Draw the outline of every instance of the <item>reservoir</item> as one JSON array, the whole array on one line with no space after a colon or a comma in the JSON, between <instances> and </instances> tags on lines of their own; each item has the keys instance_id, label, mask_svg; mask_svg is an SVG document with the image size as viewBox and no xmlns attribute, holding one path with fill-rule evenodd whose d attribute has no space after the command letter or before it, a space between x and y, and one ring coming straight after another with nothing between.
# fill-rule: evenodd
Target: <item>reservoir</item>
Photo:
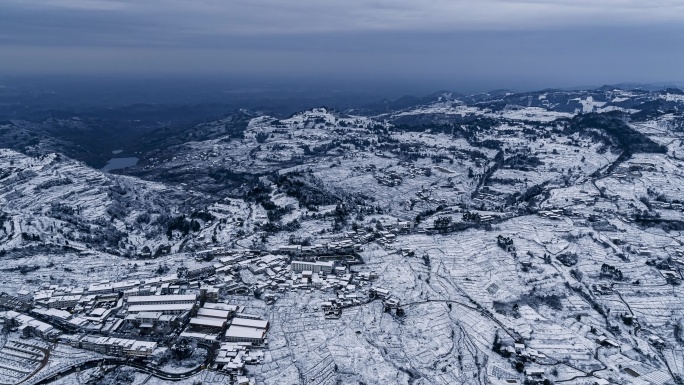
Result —
<instances>
[{"instance_id":1,"label":"reservoir","mask_svg":"<svg viewBox=\"0 0 684 385\"><path fill-rule=\"evenodd\" d=\"M114 158L110 159L106 165L100 170L104 171L108 171L126 168L128 167L135 166L138 162L138 157L126 157L124 158Z\"/></svg>"}]
</instances>

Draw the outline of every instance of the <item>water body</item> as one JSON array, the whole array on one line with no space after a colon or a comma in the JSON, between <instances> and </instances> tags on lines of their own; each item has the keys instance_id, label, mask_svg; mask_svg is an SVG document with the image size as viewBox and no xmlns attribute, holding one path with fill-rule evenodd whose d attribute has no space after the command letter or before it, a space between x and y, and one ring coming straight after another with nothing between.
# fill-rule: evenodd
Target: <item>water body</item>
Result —
<instances>
[{"instance_id":1,"label":"water body","mask_svg":"<svg viewBox=\"0 0 684 385\"><path fill-rule=\"evenodd\" d=\"M114 158L110 159L106 165L100 170L104 171L108 171L127 168L128 167L134 166L138 163L139 159L136 157L125 157L123 158Z\"/></svg>"}]
</instances>

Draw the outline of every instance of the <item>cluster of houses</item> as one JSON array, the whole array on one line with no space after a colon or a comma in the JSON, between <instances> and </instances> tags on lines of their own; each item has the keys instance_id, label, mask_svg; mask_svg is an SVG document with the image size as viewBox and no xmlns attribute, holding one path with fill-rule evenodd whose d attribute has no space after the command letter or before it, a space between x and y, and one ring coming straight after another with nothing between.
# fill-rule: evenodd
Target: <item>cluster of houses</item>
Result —
<instances>
[{"instance_id":1,"label":"cluster of houses","mask_svg":"<svg viewBox=\"0 0 684 385\"><path fill-rule=\"evenodd\" d=\"M245 364L257 364L261 363L264 357L263 351L251 349L251 343L231 342L225 342L220 345L214 363L217 369L232 373L244 374Z\"/></svg>"},{"instance_id":2,"label":"cluster of houses","mask_svg":"<svg viewBox=\"0 0 684 385\"><path fill-rule=\"evenodd\" d=\"M396 313L399 317L404 315L404 309L401 307L399 299L392 295L390 291L386 289L379 287L374 287L369 290L369 299L373 300L377 298L382 300L385 313L386 312L390 312L394 309Z\"/></svg>"},{"instance_id":3,"label":"cluster of houses","mask_svg":"<svg viewBox=\"0 0 684 385\"><path fill-rule=\"evenodd\" d=\"M296 257L305 258L315 258L321 255L337 255L343 253L353 253L362 249L363 243L373 239L372 233L370 236L363 230L361 233L351 232L344 238L323 244L316 244L307 246L299 245L282 245L276 248L274 252Z\"/></svg>"},{"instance_id":4,"label":"cluster of houses","mask_svg":"<svg viewBox=\"0 0 684 385\"><path fill-rule=\"evenodd\" d=\"M336 290L347 293L354 292L357 288L358 284L370 280L369 275L376 277L375 273L354 273L349 271L347 265L352 265L359 262L356 255L328 255L316 256L303 254L300 246L285 246L273 251L283 254L266 254L243 252L230 254L219 258L216 264L216 275L210 280L204 281L226 293L233 293L243 289L245 295L251 292L262 293L269 290L274 293L296 290ZM240 281L240 273L244 269L258 278L248 287ZM352 246L351 240L339 240L335 246L328 243L328 247L335 247L339 250ZM268 293L265 298L269 304L275 300L276 296Z\"/></svg>"},{"instance_id":5,"label":"cluster of houses","mask_svg":"<svg viewBox=\"0 0 684 385\"><path fill-rule=\"evenodd\" d=\"M315 289L325 291L334 290L338 292L338 295L343 295L350 298L357 296L354 294L360 286L378 277L375 272L348 272L345 267L335 267L332 262L318 262L292 261L291 266L291 278L284 283L279 285L278 291L302 289Z\"/></svg>"},{"instance_id":6,"label":"cluster of houses","mask_svg":"<svg viewBox=\"0 0 684 385\"><path fill-rule=\"evenodd\" d=\"M32 312L44 319L50 319L49 323L12 310L0 312L0 321L11 330L18 330L26 336L34 336L50 341L60 341L74 347L85 349L108 355L139 358L148 358L154 355L160 339L147 337L135 339L136 335L140 337L147 331L165 327L184 327L184 331L180 333L179 338L204 342L210 344L225 341L219 354L221 358L219 368L224 367L234 373L240 372L246 363L256 362L258 354L248 354L251 346L267 346L267 334L269 323L257 316L245 314L240 306L207 301L200 306L200 294L171 294L158 292L150 295L129 295L121 297L116 308L102 311L98 308L85 315L73 315L67 311L52 308L36 307ZM109 333L103 333L103 330L88 329L87 325L81 322L84 318L101 317L110 310L117 310L112 316L120 327ZM64 333L66 329L74 334Z\"/></svg>"},{"instance_id":7,"label":"cluster of houses","mask_svg":"<svg viewBox=\"0 0 684 385\"><path fill-rule=\"evenodd\" d=\"M221 266L217 268L217 275L212 283L217 288L227 293L239 293L246 294L250 292L263 292L267 290L284 292L288 290L307 289L313 286L322 287L326 285L342 285L343 281L337 280L336 275L347 270L343 266L337 267L334 260L320 261L312 260L296 260L290 262L290 258L283 255L266 254L249 256L239 255L227 256L220 259ZM240 281L240 273L243 269L256 276L260 278L248 287Z\"/></svg>"},{"instance_id":8,"label":"cluster of houses","mask_svg":"<svg viewBox=\"0 0 684 385\"><path fill-rule=\"evenodd\" d=\"M255 315L247 314L241 306L220 302L221 295L233 293L249 295L269 291L264 298L268 303L275 300L278 292L290 290L333 290L336 296L321 304L321 309L328 318L339 317L343 308L368 302L369 297L357 291L378 277L374 271L351 272L348 266L358 262L356 251L360 243L378 236L361 232L349 233L348 237L332 241L325 245L284 249L277 253L267 253L256 251L228 251L221 249L198 253L197 257L204 261L213 260L212 264L190 269L182 268L175 274L145 279L136 279L117 282L103 281L83 287L65 287L46 285L35 291L22 290L11 300L26 305L26 309L8 310L0 313L0 321L11 330L15 329L27 336L33 336L52 342L60 341L71 346L113 356L152 360L163 347L180 340L192 341L215 347L214 367L236 376L244 374L244 366L262 361L264 348L268 346L269 322ZM394 306L389 292L379 289L373 292L390 306L398 307L398 300ZM395 233L383 230L381 238L390 240ZM409 228L408 224L397 223L391 229Z\"/></svg>"},{"instance_id":9,"label":"cluster of houses","mask_svg":"<svg viewBox=\"0 0 684 385\"><path fill-rule=\"evenodd\" d=\"M432 197L432 191L436 190L438 186L430 186L432 187L422 189L418 192L416 194L417 199L419 200L440 204L445 204L447 203L446 199L442 198L436 198Z\"/></svg>"},{"instance_id":10,"label":"cluster of houses","mask_svg":"<svg viewBox=\"0 0 684 385\"><path fill-rule=\"evenodd\" d=\"M75 347L113 356L140 358L147 358L152 356L156 351L158 347L158 343L154 341L148 341L123 338L88 335L84 335L79 337L68 336L64 336L61 341Z\"/></svg>"},{"instance_id":11,"label":"cluster of houses","mask_svg":"<svg viewBox=\"0 0 684 385\"><path fill-rule=\"evenodd\" d=\"M495 191L489 187L487 192L479 191L472 199L471 203L476 206L481 207L483 206L487 208L495 208L500 206L504 203L502 199L504 195L503 193Z\"/></svg>"},{"instance_id":12,"label":"cluster of houses","mask_svg":"<svg viewBox=\"0 0 684 385\"><path fill-rule=\"evenodd\" d=\"M425 176L430 170L429 168L415 167L414 163L408 162L400 162L400 165L404 167L406 171L405 171L404 175L411 179L413 179L418 176ZM440 166L442 172L451 173L443 170L446 170Z\"/></svg>"},{"instance_id":13,"label":"cluster of houses","mask_svg":"<svg viewBox=\"0 0 684 385\"><path fill-rule=\"evenodd\" d=\"M61 287L54 285L45 287L33 293L24 290L17 292L17 297L23 301L47 308L62 309L71 309L75 312L84 312L106 302L115 303L122 293L126 295L136 295L140 293L151 293L165 291L181 290L180 285L170 286L180 281L177 275L168 275L168 276L152 278L144 280L133 280L118 282L104 281L84 287Z\"/></svg>"},{"instance_id":14,"label":"cluster of houses","mask_svg":"<svg viewBox=\"0 0 684 385\"><path fill-rule=\"evenodd\" d=\"M304 260L312 260L324 258L338 258L346 257L346 261L351 264L358 263L358 260L354 256L356 252L362 249L363 244L375 241L382 245L391 243L396 239L396 235L400 233L409 233L414 227L414 222L410 221L379 221L379 229L371 231L361 228L354 231L349 231L344 234L344 237L329 242L325 244L316 244L308 246L296 245L283 245L276 248L273 252L282 254Z\"/></svg>"},{"instance_id":15,"label":"cluster of houses","mask_svg":"<svg viewBox=\"0 0 684 385\"><path fill-rule=\"evenodd\" d=\"M180 280L176 275L148 279L144 281L138 280L119 282L100 282L84 288L63 288L52 286L30 293L23 291L18 294L23 301L31 301L32 306L31 313L39 319L57 326L66 331L93 333L112 336L124 333L127 327L132 326L144 331L153 329L159 325L167 326L171 329L183 324L189 317L199 299L213 301L218 300L218 289L209 286L200 287L199 282L189 283Z\"/></svg>"},{"instance_id":16,"label":"cluster of houses","mask_svg":"<svg viewBox=\"0 0 684 385\"><path fill-rule=\"evenodd\" d=\"M684 209L684 205L680 203L676 203L666 202L654 200L649 202L650 203L652 207L660 209L668 209L681 211Z\"/></svg>"},{"instance_id":17,"label":"cluster of houses","mask_svg":"<svg viewBox=\"0 0 684 385\"><path fill-rule=\"evenodd\" d=\"M376 239L376 242L381 245L385 245L393 243L396 239L396 235L388 231L380 231L378 232L379 238Z\"/></svg>"},{"instance_id":18,"label":"cluster of houses","mask_svg":"<svg viewBox=\"0 0 684 385\"><path fill-rule=\"evenodd\" d=\"M396 186L401 184L403 180L401 176L397 173L393 171L387 171L385 172L381 171L373 174L378 183L385 186L392 187Z\"/></svg>"},{"instance_id":19,"label":"cluster of houses","mask_svg":"<svg viewBox=\"0 0 684 385\"><path fill-rule=\"evenodd\" d=\"M219 303L219 294L224 287L209 286L198 281L189 281L188 277L209 277L216 274L216 265L185 271L181 278L177 275L138 280L115 282L102 281L84 288L48 286L34 292L22 290L17 293L17 300L31 305L28 315L11 310L0 313L0 319L10 330L15 329L27 336L34 336L50 341L60 340L73 346L110 355L137 357L150 357L157 348L157 344L172 335L174 330L183 330L179 337L215 343L223 340L242 343L262 345L266 343L267 322L252 316L240 314L242 310L239 306ZM332 262L322 265L332 266Z\"/></svg>"},{"instance_id":20,"label":"cluster of houses","mask_svg":"<svg viewBox=\"0 0 684 385\"><path fill-rule=\"evenodd\" d=\"M131 280L119 282L102 281L85 287L66 287L48 286L34 292L23 290L17 293L19 299L33 305L33 313L40 319L59 326L66 330L119 337L132 331L140 335L148 335L173 330L182 325L189 324L191 333L213 334L220 330L223 323L203 317L193 317L196 311L206 312L210 309L198 309L198 301L205 303L205 307L217 302L221 293L235 293L242 289L245 294L270 290L274 292L301 289L338 290L343 297L335 299L345 306L354 304L356 287L377 277L374 272L350 273L345 265L354 263L353 257L327 256L310 258L295 251L300 256L294 261L285 255L254 252L237 252L229 253L224 250L211 250L213 254L223 255L214 264L176 274L142 280ZM343 239L327 244L328 248L343 250L354 247L353 239ZM248 285L242 282L239 272L244 269L262 278ZM274 296L269 293L268 300L273 300ZM393 233L387 232L386 236L392 237ZM342 257L344 266L338 262ZM237 309L227 309L234 313Z\"/></svg>"},{"instance_id":21,"label":"cluster of houses","mask_svg":"<svg viewBox=\"0 0 684 385\"><path fill-rule=\"evenodd\" d=\"M49 324L36 319L30 316L11 310L0 312L0 323L2 323L2 328L6 330L14 330L19 332L26 337L33 337L33 336L47 340L54 340L59 336L61 332Z\"/></svg>"},{"instance_id":22,"label":"cluster of houses","mask_svg":"<svg viewBox=\"0 0 684 385\"><path fill-rule=\"evenodd\" d=\"M523 343L515 343L512 345L506 346L501 348L501 350L510 354L511 355L516 355L524 358L528 360L534 361L541 360L547 358L547 356L534 349L528 347Z\"/></svg>"},{"instance_id":23,"label":"cluster of houses","mask_svg":"<svg viewBox=\"0 0 684 385\"><path fill-rule=\"evenodd\" d=\"M354 292L355 285L349 285L348 288L353 288L350 290L346 289L343 291L339 291L336 298L331 298L321 303L321 309L323 312L325 318L333 319L340 318L342 313L342 309L362 304L377 297L371 295L367 297ZM364 281L369 281L377 278L377 274L374 272L366 272L358 274L358 279ZM373 293L374 289L370 288L368 293Z\"/></svg>"}]
</instances>

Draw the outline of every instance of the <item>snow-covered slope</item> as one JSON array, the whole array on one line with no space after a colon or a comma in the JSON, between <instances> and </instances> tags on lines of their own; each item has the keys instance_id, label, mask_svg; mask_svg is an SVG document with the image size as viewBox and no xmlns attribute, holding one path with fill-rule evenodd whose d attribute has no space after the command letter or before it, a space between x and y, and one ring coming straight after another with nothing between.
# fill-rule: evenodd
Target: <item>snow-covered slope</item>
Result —
<instances>
[{"instance_id":1,"label":"snow-covered slope","mask_svg":"<svg viewBox=\"0 0 684 385\"><path fill-rule=\"evenodd\" d=\"M189 293L211 285L220 288L220 301L240 305L248 313L269 320L268 345L259 350L258 364L250 364L248 374L260 384L483 384L558 383L674 384L684 376L682 341L684 226L684 118L681 93L674 89L654 92L607 87L591 91L496 92L466 96L446 92L384 104L380 111L312 109L284 118L249 114L203 123L170 138L122 175L103 174L58 154L30 157L11 150L0 150L0 251L4 259L2 291L53 285L81 287L112 275L116 281L143 279L198 267L212 272L189 281ZM334 260L343 272L311 275L292 271L292 260ZM214 370L203 370L184 382L222 382L226 378ZM332 300L346 304L336 319L325 318L321 308ZM375 297L387 291L392 299L383 301ZM245 296L225 288L238 286Z\"/></svg>"},{"instance_id":2,"label":"snow-covered slope","mask_svg":"<svg viewBox=\"0 0 684 385\"><path fill-rule=\"evenodd\" d=\"M145 246L153 248L161 243L165 234L165 222L169 216L188 210L192 201L201 202L203 198L199 194L168 187L158 183L143 181L130 177L105 174L58 154L50 154L38 157L29 157L11 150L0 149L0 206L4 219L0 233L0 250L10 251L30 247L67 247L79 250L97 249L117 254L138 255Z\"/></svg>"}]
</instances>

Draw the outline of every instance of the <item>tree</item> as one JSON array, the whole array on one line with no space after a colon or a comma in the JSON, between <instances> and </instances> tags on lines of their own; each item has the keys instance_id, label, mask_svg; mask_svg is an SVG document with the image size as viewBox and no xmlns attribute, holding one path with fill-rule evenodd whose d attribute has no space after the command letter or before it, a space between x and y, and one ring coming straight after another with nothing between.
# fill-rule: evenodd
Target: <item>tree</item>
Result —
<instances>
[{"instance_id":1,"label":"tree","mask_svg":"<svg viewBox=\"0 0 684 385\"><path fill-rule=\"evenodd\" d=\"M452 218L447 216L441 216L443 217L438 217L434 222L434 227L439 229L443 229L449 227L449 226L452 222Z\"/></svg>"},{"instance_id":2,"label":"tree","mask_svg":"<svg viewBox=\"0 0 684 385\"><path fill-rule=\"evenodd\" d=\"M424 263L429 269L430 265L430 258L428 254L426 253L422 256Z\"/></svg>"},{"instance_id":3,"label":"tree","mask_svg":"<svg viewBox=\"0 0 684 385\"><path fill-rule=\"evenodd\" d=\"M259 143L264 143L268 138L268 134L265 132L260 132L256 134L255 138L258 144Z\"/></svg>"},{"instance_id":4,"label":"tree","mask_svg":"<svg viewBox=\"0 0 684 385\"><path fill-rule=\"evenodd\" d=\"M517 371L522 373L523 372L525 368L525 364L523 362L519 361L518 360L515 364L515 368Z\"/></svg>"}]
</instances>

